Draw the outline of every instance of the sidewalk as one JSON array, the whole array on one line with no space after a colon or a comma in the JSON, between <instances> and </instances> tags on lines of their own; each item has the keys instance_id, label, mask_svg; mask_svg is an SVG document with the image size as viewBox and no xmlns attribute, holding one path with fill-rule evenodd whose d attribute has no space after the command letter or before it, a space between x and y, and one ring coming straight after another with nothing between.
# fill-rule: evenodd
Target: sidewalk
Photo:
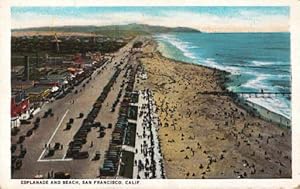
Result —
<instances>
[{"instance_id":1,"label":"sidewalk","mask_svg":"<svg viewBox=\"0 0 300 189\"><path fill-rule=\"evenodd\" d=\"M162 157L160 153L160 147L157 134L158 118L155 114L155 107L154 102L151 97L151 92L139 91L138 114L137 124L136 135L135 149L137 153L135 153L133 173L133 178L139 178L143 179L152 178L164 178L163 164L162 166L163 161Z\"/></svg>"}]
</instances>

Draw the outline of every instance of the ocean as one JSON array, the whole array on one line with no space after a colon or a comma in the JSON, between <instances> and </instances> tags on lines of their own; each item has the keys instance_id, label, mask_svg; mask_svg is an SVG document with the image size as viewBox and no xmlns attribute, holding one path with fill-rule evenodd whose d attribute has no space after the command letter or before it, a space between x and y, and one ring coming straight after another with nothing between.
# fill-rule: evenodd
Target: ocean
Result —
<instances>
[{"instance_id":1,"label":"ocean","mask_svg":"<svg viewBox=\"0 0 300 189\"><path fill-rule=\"evenodd\" d=\"M265 92L291 92L291 77L290 54L290 33L193 33L177 32L179 33L158 34L155 37L159 45L158 49L166 57L181 61L190 62L211 67L230 72L230 80L226 85L227 89L234 92L259 92L262 90ZM267 98L247 98L246 100L262 106L271 111L279 114L291 120L291 100L289 96L276 95L272 95Z\"/></svg>"}]
</instances>

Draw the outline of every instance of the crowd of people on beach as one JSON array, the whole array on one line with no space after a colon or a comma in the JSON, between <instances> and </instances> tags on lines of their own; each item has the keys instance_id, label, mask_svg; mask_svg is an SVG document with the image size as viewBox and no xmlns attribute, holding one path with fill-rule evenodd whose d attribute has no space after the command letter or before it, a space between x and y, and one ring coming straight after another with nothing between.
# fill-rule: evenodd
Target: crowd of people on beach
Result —
<instances>
[{"instance_id":1,"label":"crowd of people on beach","mask_svg":"<svg viewBox=\"0 0 300 189\"><path fill-rule=\"evenodd\" d=\"M192 113L196 116L204 116L208 119L220 120L215 125L217 133L225 131L225 135L221 136L216 135L215 140L225 141L226 140L233 140L237 149L244 150L248 147L250 155L249 157L256 158L254 157L261 152L255 151L257 145L260 151L263 151L263 156L266 161L273 161L281 167L277 170L278 176L282 175L282 169L286 167L282 161L274 159L273 158L266 146L273 145L271 140L280 140L285 136L285 132L267 135L255 131L255 128L259 127L268 127L260 122L244 121L247 119L248 113L237 108L231 103L226 104L224 100L222 103L227 105L225 107L216 107L216 113L205 113L200 110L193 111L193 108L187 108L186 115L179 114L179 117L191 117ZM225 155L229 149L224 148L219 154L213 153L203 148L200 143L195 141L198 147L194 148L188 146L184 149L179 150L181 153L185 153L184 160L188 160L195 155L195 151L202 150L203 153L207 155L206 165L200 162L199 169L203 170L201 178L205 178L205 176L209 171L213 163L229 158ZM164 124L160 126L167 127L173 127L173 130L181 131L181 126L177 126L177 121L174 115L179 105L170 105L166 97L163 99L158 99L162 120ZM241 178L252 177L249 175L255 175L257 172L264 173L265 169L263 168L257 168L256 163L245 157L242 160L241 166L233 164L231 166L233 169L233 174L237 178ZM185 173L186 178L192 176L196 176L196 171L191 173L189 171ZM185 138L185 134L182 131L179 136L180 141L184 142ZM174 138L168 138L167 143L175 143L179 141ZM279 155L283 156L284 152L278 149L276 153ZM242 127L233 126L237 123L244 122ZM284 159L291 161L288 155L284 155ZM194 140L196 136L188 136L188 139ZM225 173L221 172L219 173L222 175ZM252 144L254 148L251 148Z\"/></svg>"},{"instance_id":2,"label":"crowd of people on beach","mask_svg":"<svg viewBox=\"0 0 300 189\"><path fill-rule=\"evenodd\" d=\"M289 145L290 130L279 128L274 123L264 120L252 111L251 107L245 108L238 102L234 95L230 95L224 96L210 93L216 91L221 91L228 92L224 83L228 80L227 73L216 70L175 61L163 57L158 54L153 54L142 61L148 77L147 81L141 81L139 90L149 88L153 91L153 95L157 107L155 112L159 115L159 139L165 163L168 178L229 178L286 177L291 174L291 155ZM139 137L143 137L141 132ZM206 91L209 93L201 94Z\"/></svg>"},{"instance_id":3,"label":"crowd of people on beach","mask_svg":"<svg viewBox=\"0 0 300 189\"><path fill-rule=\"evenodd\" d=\"M288 174L286 168L289 167L291 162L289 153L280 148L276 149L276 154L272 153L273 148L280 140L286 140L287 133L278 129L265 133L261 130L266 130L272 124L256 118L253 112L240 108L229 96L213 96L197 94L197 91L186 95L180 91L188 91L197 82L197 89L202 87L208 90L224 90L214 82L204 82L203 78L212 80L216 77L221 77L220 82L223 82L222 74L210 73L205 73L203 77L194 78L191 73L189 76L178 73L177 77L169 73L168 78L158 70L156 72L150 71L153 75L155 86L159 93L156 97L161 123L160 126L170 133L164 132L164 139L163 143L170 152L172 147L181 146L178 150L174 149L172 153L174 156L168 157L166 161L172 163L173 160L179 156L183 158L182 164L189 164L183 162L193 162L196 157L200 157L199 162L198 169L182 169L184 178L217 178L226 176L236 178L244 178L255 177L258 175L268 175L272 169L272 174L278 177ZM200 130L208 134L200 140L196 133L187 133L187 128ZM231 169L215 171L220 164L225 164ZM240 156L232 154L230 149L234 149L244 155ZM217 147L212 148L207 142L209 141L216 143L219 141ZM255 161L262 158L266 164L268 161L268 166L263 165L263 163ZM189 124L183 124L182 120L189 120ZM177 82L172 82L170 78L175 78ZM198 123L199 118L205 122ZM277 163L276 169L271 167ZM232 170L231 174L228 170Z\"/></svg>"}]
</instances>

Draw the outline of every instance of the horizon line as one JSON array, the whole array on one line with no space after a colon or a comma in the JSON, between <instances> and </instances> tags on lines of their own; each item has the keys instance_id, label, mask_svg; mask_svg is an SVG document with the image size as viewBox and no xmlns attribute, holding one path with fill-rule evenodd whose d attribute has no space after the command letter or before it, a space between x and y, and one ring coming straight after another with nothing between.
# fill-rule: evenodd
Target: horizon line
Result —
<instances>
[{"instance_id":1,"label":"horizon line","mask_svg":"<svg viewBox=\"0 0 300 189\"><path fill-rule=\"evenodd\" d=\"M153 24L155 25L140 23L130 23L128 24L117 24L97 25L90 24L84 25L65 25L47 26L43 26L18 28L11 28L11 32L22 32L20 31L25 30L32 29L34 33L34 28L35 29L46 28L54 28L73 27L99 27L116 26L120 26L137 25L154 26L154 27L159 26L157 27L176 28L183 28L192 29L202 33L290 33L290 31L246 31L210 31L200 30L196 28L192 27L180 26L181 25L175 26L168 26ZM82 31L84 32L75 31L77 32L71 31L68 32L77 33L90 33L92 32L88 32ZM35 31L36 32L55 32L53 31ZM60 32L69 33L66 31L58 31ZM122 29L125 31L128 31L132 29L130 29L126 30ZM138 31L140 30L136 30L134 31ZM104 30L103 30L101 31L106 31Z\"/></svg>"}]
</instances>

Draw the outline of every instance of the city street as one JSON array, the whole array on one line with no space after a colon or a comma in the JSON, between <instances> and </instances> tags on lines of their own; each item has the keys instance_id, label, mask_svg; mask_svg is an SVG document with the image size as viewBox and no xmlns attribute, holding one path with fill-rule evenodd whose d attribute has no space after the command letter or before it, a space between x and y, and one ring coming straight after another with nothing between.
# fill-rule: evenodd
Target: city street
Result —
<instances>
[{"instance_id":1,"label":"city street","mask_svg":"<svg viewBox=\"0 0 300 189\"><path fill-rule=\"evenodd\" d=\"M20 170L16 170L13 174L13 178L32 178L36 175L42 174L45 176L52 171L56 172L61 171L70 173L71 178L95 178L99 175L98 168L103 163L105 152L108 148L112 132L117 119L119 104L114 112L110 111L112 106L118 95L122 83L125 78L124 76L126 69L124 69L127 64L134 62L135 55L130 56L129 51L132 45L133 41L115 54L114 58L94 72L89 82L87 78L81 85L76 87L73 91L78 90L77 94L72 92L63 98L44 105L39 113L34 116L32 123L37 117L41 117L40 127L34 131L30 137L26 137L22 145L26 149L27 153L23 159L23 164ZM89 152L89 158L85 159L75 160L66 157L68 146L74 135L80 127L84 119L93 106L93 105L107 83L115 72L117 63L121 66L118 67L122 70L103 104L103 107L96 118L95 122L99 122L106 128L110 122L113 127L110 129L106 129L106 134L103 138L98 138L99 134L95 128L88 134L87 141L81 150ZM12 136L12 143L16 144L19 137L26 132L33 125L29 125L21 126L21 130L17 136ZM54 147L55 143L60 143L59 147L52 156L47 157L49 147ZM54 116L52 117L42 118L45 112L51 108ZM96 151L100 151L100 160L96 161L91 160ZM66 127L70 119L74 120L71 128L67 130ZM79 118L80 113L84 114L84 118ZM21 145L18 145L16 152L17 153ZM125 95L123 89L121 98ZM96 74L98 70L101 70L100 74ZM122 60L123 64L120 63Z\"/></svg>"}]
</instances>

